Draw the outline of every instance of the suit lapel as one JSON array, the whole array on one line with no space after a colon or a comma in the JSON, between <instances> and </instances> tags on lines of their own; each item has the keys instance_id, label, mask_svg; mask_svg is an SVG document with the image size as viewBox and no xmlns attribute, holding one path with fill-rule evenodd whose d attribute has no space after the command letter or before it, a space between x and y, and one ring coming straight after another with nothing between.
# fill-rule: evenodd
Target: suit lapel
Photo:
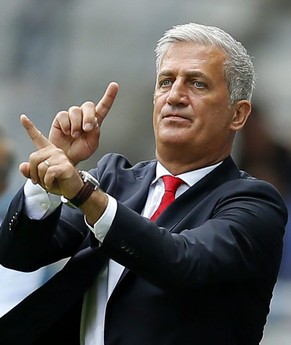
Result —
<instances>
[{"instance_id":1,"label":"suit lapel","mask_svg":"<svg viewBox=\"0 0 291 345\"><path fill-rule=\"evenodd\" d=\"M223 163L186 191L157 218L156 223L158 225L169 229L169 231L173 231L177 225L183 220L198 203L210 193L227 181L239 178L239 171L231 157L228 157ZM145 204L149 186L154 177L155 170L152 166L152 169L144 171L143 172L132 190L132 197L127 200L124 204L129 207L140 213ZM129 272L129 270L125 268L117 284L118 285Z\"/></svg>"},{"instance_id":2,"label":"suit lapel","mask_svg":"<svg viewBox=\"0 0 291 345\"><path fill-rule=\"evenodd\" d=\"M239 171L232 159L229 156L223 163L203 178L175 200L176 201L167 208L160 216L156 221L156 224L167 228L171 231L175 228L177 224L181 222L185 216L187 216L194 207L203 199L210 193L223 184L227 181L234 179L239 178Z\"/></svg>"},{"instance_id":3,"label":"suit lapel","mask_svg":"<svg viewBox=\"0 0 291 345\"><path fill-rule=\"evenodd\" d=\"M156 161L151 161L146 167L138 169L134 171L134 179L125 181L124 182L126 185L127 190L126 195L126 200L119 199L124 205L140 214L141 214L147 199L148 192L150 185L154 178L155 174Z\"/></svg>"},{"instance_id":4,"label":"suit lapel","mask_svg":"<svg viewBox=\"0 0 291 345\"><path fill-rule=\"evenodd\" d=\"M128 188L127 192L129 197L126 200L122 201L122 199L118 201L120 201L126 206L140 214L144 208L148 194L149 187L155 176L156 161L150 161L148 165L140 169L134 171L134 181L127 181ZM117 283L116 288L123 279L130 271L125 267Z\"/></svg>"}]
</instances>

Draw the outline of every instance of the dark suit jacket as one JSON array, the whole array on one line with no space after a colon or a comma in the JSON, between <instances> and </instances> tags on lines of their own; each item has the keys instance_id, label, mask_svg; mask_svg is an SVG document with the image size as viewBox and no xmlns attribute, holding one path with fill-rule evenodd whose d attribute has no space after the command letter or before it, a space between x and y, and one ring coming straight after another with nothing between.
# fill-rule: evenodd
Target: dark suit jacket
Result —
<instances>
[{"instance_id":1,"label":"dark suit jacket","mask_svg":"<svg viewBox=\"0 0 291 345\"><path fill-rule=\"evenodd\" d=\"M79 344L78 338L81 306L83 295L109 257L122 264L127 268L109 300L106 311L105 330L105 345L213 345L258 344L261 338L280 264L284 229L287 219L286 207L277 191L269 184L257 180L238 170L232 159L228 158L218 167L178 198L154 223L140 215L145 203L149 186L154 177L156 161L143 162L132 167L124 157L114 154L105 156L91 172L100 180L102 189L118 200L117 214L103 243L99 248L96 238L88 231L81 213L64 206L45 219L38 221L30 220L22 213L23 191L19 191L12 203L0 233L0 262L7 267L27 271L32 270L64 257L72 257L65 267L48 282L0 319L0 343L4 345L63 344Z\"/></svg>"}]
</instances>

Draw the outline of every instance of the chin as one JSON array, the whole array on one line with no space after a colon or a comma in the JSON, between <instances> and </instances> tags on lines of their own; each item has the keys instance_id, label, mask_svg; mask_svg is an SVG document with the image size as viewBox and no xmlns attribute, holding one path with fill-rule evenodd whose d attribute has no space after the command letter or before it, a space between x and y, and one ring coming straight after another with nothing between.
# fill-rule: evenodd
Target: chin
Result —
<instances>
[{"instance_id":1,"label":"chin","mask_svg":"<svg viewBox=\"0 0 291 345\"><path fill-rule=\"evenodd\" d=\"M190 142L194 143L193 142L193 136L189 138L189 133L188 133L184 130L175 130L171 129L171 130L164 131L160 134L159 132L158 141L165 145L171 145L169 146L176 145L185 145Z\"/></svg>"}]
</instances>

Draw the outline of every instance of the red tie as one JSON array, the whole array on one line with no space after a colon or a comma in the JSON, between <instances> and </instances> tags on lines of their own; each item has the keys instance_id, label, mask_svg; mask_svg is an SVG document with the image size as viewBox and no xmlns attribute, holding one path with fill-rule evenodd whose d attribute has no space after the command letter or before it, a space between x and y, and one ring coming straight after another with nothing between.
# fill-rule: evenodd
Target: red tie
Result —
<instances>
[{"instance_id":1,"label":"red tie","mask_svg":"<svg viewBox=\"0 0 291 345\"><path fill-rule=\"evenodd\" d=\"M161 202L159 206L150 219L152 220L156 220L156 219L175 199L175 195L178 188L183 182L183 180L173 176L168 175L162 177L165 187L165 192L162 198Z\"/></svg>"}]
</instances>

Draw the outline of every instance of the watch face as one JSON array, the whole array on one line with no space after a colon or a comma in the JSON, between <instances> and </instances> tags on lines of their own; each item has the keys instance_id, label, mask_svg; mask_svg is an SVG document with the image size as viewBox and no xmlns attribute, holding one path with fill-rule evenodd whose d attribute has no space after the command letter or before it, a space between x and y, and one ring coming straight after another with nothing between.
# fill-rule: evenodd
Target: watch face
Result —
<instances>
[{"instance_id":1,"label":"watch face","mask_svg":"<svg viewBox=\"0 0 291 345\"><path fill-rule=\"evenodd\" d=\"M93 186L94 184L95 189L99 188L100 184L98 180L96 178L86 171L80 171L80 174L84 182L85 182L89 181Z\"/></svg>"}]
</instances>

